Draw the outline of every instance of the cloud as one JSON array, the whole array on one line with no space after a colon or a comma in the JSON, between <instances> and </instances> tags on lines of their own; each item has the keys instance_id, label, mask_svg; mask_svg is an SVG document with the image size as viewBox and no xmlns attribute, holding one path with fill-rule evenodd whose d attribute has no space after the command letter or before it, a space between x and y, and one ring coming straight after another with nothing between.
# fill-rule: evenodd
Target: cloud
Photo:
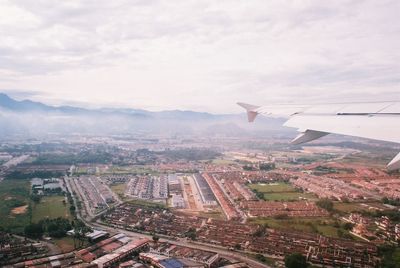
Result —
<instances>
[{"instance_id":1,"label":"cloud","mask_svg":"<svg viewBox=\"0 0 400 268\"><path fill-rule=\"evenodd\" d=\"M10 88L39 89L48 101L94 102L106 105L114 104L157 109L205 109L215 112L237 111L234 103L238 100L261 103L276 101L290 102L301 99L326 98L345 96L355 98L388 94L397 90L399 86L400 54L400 28L397 21L400 10L400 1L361 1L345 0L332 2L320 1L200 1L184 0L168 1L164 0L66 1L56 3L46 0L18 0L12 1L2 0L0 7L0 88Z\"/></svg>"}]
</instances>

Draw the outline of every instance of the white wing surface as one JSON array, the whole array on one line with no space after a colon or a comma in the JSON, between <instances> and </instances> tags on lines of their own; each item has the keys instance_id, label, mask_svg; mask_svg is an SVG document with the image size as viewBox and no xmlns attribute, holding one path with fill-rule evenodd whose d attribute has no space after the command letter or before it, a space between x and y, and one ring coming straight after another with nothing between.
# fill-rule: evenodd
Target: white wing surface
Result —
<instances>
[{"instance_id":1,"label":"white wing surface","mask_svg":"<svg viewBox=\"0 0 400 268\"><path fill-rule=\"evenodd\" d=\"M297 128L300 133L292 142L294 144L299 144L317 139L330 133L341 134L391 142L400 143L400 102L374 102L370 103L342 103L318 105L282 105L260 106L251 105L242 103L237 104L246 109L248 116L249 122L253 122L257 115L261 114L269 116L286 116L290 118L283 124L288 127ZM400 169L400 152L388 165L388 170L393 170Z\"/></svg>"}]
</instances>

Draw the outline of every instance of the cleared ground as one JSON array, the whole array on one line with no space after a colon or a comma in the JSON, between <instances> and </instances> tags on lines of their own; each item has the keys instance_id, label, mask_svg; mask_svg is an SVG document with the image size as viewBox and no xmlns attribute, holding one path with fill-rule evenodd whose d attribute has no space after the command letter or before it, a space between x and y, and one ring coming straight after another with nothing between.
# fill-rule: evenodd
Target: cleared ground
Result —
<instances>
[{"instance_id":1,"label":"cleared ground","mask_svg":"<svg viewBox=\"0 0 400 268\"><path fill-rule=\"evenodd\" d=\"M72 219L69 208L69 204L65 200L64 196L46 196L41 199L40 203L32 205L32 222L38 222L42 219L48 218L51 219L61 217L69 219Z\"/></svg>"},{"instance_id":2,"label":"cleared ground","mask_svg":"<svg viewBox=\"0 0 400 268\"><path fill-rule=\"evenodd\" d=\"M314 195L309 193L303 193L296 190L293 186L288 183L282 182L275 183L267 184L263 183L251 184L248 185L251 189L264 194L264 199L274 201L286 201L304 199L312 200L316 200L318 198Z\"/></svg>"},{"instance_id":3,"label":"cleared ground","mask_svg":"<svg viewBox=\"0 0 400 268\"><path fill-rule=\"evenodd\" d=\"M220 220L224 220L225 218L224 214L221 208L219 207L217 208L213 209L215 210L205 211L199 212L198 216L209 218Z\"/></svg>"},{"instance_id":4,"label":"cleared ground","mask_svg":"<svg viewBox=\"0 0 400 268\"><path fill-rule=\"evenodd\" d=\"M54 243L58 246L63 253L67 253L72 251L75 249L74 244L73 238L71 237L63 237L65 238L58 239L54 239Z\"/></svg>"},{"instance_id":5,"label":"cleared ground","mask_svg":"<svg viewBox=\"0 0 400 268\"><path fill-rule=\"evenodd\" d=\"M76 240L74 245L74 238L69 236L62 238L53 240L54 242L60 249L63 253L67 253L72 251L75 250L75 246L78 246L80 242L77 240ZM82 248L86 247L90 245L86 240L80 248Z\"/></svg>"}]
</instances>

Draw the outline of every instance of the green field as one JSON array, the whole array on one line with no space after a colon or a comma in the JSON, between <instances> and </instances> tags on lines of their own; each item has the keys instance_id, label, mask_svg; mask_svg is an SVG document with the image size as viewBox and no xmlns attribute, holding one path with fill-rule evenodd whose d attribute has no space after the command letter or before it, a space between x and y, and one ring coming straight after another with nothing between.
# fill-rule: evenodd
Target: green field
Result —
<instances>
[{"instance_id":1,"label":"green field","mask_svg":"<svg viewBox=\"0 0 400 268\"><path fill-rule=\"evenodd\" d=\"M267 193L286 192L292 192L296 190L290 185L290 184L282 182L278 182L280 183L272 183L268 184L264 183L253 184L249 185L251 189L254 189L260 192Z\"/></svg>"},{"instance_id":2,"label":"green field","mask_svg":"<svg viewBox=\"0 0 400 268\"><path fill-rule=\"evenodd\" d=\"M256 218L249 221L258 224L266 224L270 228L285 230L295 230L305 232L314 233L318 233L326 236L333 237L338 237L338 229L345 233L349 233L340 227L334 227L334 220L327 218L322 218L314 219L306 218L286 219L262 218Z\"/></svg>"},{"instance_id":3,"label":"green field","mask_svg":"<svg viewBox=\"0 0 400 268\"><path fill-rule=\"evenodd\" d=\"M282 182L277 183L273 183L269 184L262 183L254 184L249 184L250 189L255 190L258 192L263 194L265 200L274 201L286 201L304 199L313 200L317 199L315 195L308 193L303 193L298 191L292 186L288 183Z\"/></svg>"},{"instance_id":4,"label":"green field","mask_svg":"<svg viewBox=\"0 0 400 268\"><path fill-rule=\"evenodd\" d=\"M38 222L42 219L48 218L51 219L61 217L69 219L72 219L69 208L69 203L67 202L64 203L65 197L63 196L46 196L41 199L40 203L36 204L32 204L32 222Z\"/></svg>"},{"instance_id":5,"label":"green field","mask_svg":"<svg viewBox=\"0 0 400 268\"><path fill-rule=\"evenodd\" d=\"M30 184L29 180L3 180L0 184L0 226L9 231L14 232L22 232L24 227L30 223L31 211L29 206L30 202L29 194L30 188ZM27 206L19 212L13 211L13 209L25 206Z\"/></svg>"}]
</instances>

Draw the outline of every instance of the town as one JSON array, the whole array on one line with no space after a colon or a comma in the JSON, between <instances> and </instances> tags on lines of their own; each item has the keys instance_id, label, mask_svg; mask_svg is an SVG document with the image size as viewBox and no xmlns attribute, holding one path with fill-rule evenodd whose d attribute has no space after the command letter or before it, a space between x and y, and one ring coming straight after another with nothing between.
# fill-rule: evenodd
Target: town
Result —
<instances>
[{"instance_id":1,"label":"town","mask_svg":"<svg viewBox=\"0 0 400 268\"><path fill-rule=\"evenodd\" d=\"M91 150L112 152L93 163L89 159L71 164L60 152L56 142L45 152L37 152L34 145L28 150L14 150L18 146L5 143L0 147L2 158L1 196L5 202L2 206L1 236L0 257L1 266L9 267L149 267L283 267L284 258L294 253L302 254L313 266L338 267L376 267L385 262L389 255L382 255L383 248L396 252L400 238L400 217L398 196L400 192L400 174L387 172L378 165L370 167L362 163L370 159L356 149L314 146L290 149L277 146L268 150L243 149L227 141L224 146L232 150L213 149L200 141L171 149L172 139L164 145L162 139L149 145L147 141L129 148L130 144L118 139L106 149L97 144L87 145L85 154L92 158ZM64 146L65 154L81 146L78 140ZM345 158L359 158L356 162L348 163ZM370 152L379 155L379 151Z\"/></svg>"}]
</instances>

